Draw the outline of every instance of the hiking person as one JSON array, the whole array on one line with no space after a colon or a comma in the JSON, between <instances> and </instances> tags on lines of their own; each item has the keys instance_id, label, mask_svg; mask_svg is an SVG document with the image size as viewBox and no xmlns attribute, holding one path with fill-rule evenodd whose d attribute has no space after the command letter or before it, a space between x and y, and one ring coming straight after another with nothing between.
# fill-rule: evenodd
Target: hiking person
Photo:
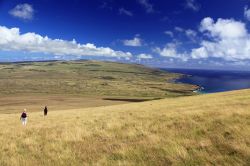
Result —
<instances>
[{"instance_id":1,"label":"hiking person","mask_svg":"<svg viewBox=\"0 0 250 166\"><path fill-rule=\"evenodd\" d=\"M45 106L44 111L44 116L47 116L48 111L47 106Z\"/></svg>"},{"instance_id":2,"label":"hiking person","mask_svg":"<svg viewBox=\"0 0 250 166\"><path fill-rule=\"evenodd\" d=\"M22 125L26 126L27 122L27 116L28 118L26 111L26 110L25 108L21 115L20 120L22 121Z\"/></svg>"}]
</instances>

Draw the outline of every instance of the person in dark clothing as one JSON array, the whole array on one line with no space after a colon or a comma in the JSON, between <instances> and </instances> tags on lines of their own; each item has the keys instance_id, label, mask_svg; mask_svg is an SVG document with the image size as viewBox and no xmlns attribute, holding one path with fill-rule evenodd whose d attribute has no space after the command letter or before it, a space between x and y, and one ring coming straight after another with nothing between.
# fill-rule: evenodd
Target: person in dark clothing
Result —
<instances>
[{"instance_id":1,"label":"person in dark clothing","mask_svg":"<svg viewBox=\"0 0 250 166\"><path fill-rule=\"evenodd\" d=\"M20 120L22 121L22 125L26 126L27 122L27 118L28 116L26 112L26 110L25 108L21 115Z\"/></svg>"},{"instance_id":2,"label":"person in dark clothing","mask_svg":"<svg viewBox=\"0 0 250 166\"><path fill-rule=\"evenodd\" d=\"M44 116L47 116L48 111L47 106L45 106L44 111Z\"/></svg>"}]
</instances>

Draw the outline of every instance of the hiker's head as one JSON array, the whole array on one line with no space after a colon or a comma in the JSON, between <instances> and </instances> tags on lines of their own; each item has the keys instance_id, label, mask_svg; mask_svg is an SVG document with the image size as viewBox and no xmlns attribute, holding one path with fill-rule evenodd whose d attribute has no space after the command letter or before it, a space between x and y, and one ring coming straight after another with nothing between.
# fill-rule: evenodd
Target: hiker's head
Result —
<instances>
[{"instance_id":1,"label":"hiker's head","mask_svg":"<svg viewBox=\"0 0 250 166\"><path fill-rule=\"evenodd\" d=\"M26 112L27 111L25 107L24 112Z\"/></svg>"}]
</instances>

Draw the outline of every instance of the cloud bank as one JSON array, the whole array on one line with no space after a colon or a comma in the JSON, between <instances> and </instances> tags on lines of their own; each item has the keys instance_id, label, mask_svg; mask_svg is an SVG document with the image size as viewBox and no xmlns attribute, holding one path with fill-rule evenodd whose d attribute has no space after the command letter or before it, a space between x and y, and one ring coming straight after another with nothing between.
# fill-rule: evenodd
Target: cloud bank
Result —
<instances>
[{"instance_id":1,"label":"cloud bank","mask_svg":"<svg viewBox=\"0 0 250 166\"><path fill-rule=\"evenodd\" d=\"M202 40L199 48L193 49L192 48L191 57L195 59L212 57L215 58L220 58L226 60L231 61L250 60L250 35L247 31L246 26L243 22L237 21L233 19L219 19L215 22L212 18L208 17L201 20L200 31L209 38L206 40Z\"/></svg>"},{"instance_id":2,"label":"cloud bank","mask_svg":"<svg viewBox=\"0 0 250 166\"><path fill-rule=\"evenodd\" d=\"M202 19L200 24L199 29L202 39L200 39L200 44L196 47L191 48L187 51L180 51L178 44L174 43L169 43L163 48L156 47L153 51L163 57L173 58L180 59L184 61L191 60L198 60L202 59L217 58L229 62L235 62L250 61L250 35L247 30L245 23L231 19L224 19L220 18L216 21L209 17ZM191 39L196 37L197 33L191 29L185 30L179 27L174 29L179 32L185 32L186 36Z\"/></svg>"},{"instance_id":3,"label":"cloud bank","mask_svg":"<svg viewBox=\"0 0 250 166\"><path fill-rule=\"evenodd\" d=\"M100 56L114 58L123 58L128 59L132 57L132 55L130 52L116 51L108 47L97 47L93 44L90 43L84 44L77 43L75 40L70 41L59 39L52 39L46 36L44 37L38 34L29 32L27 33L21 34L19 28L8 28L4 26L0 26L0 50L5 51L21 51L33 53L40 53L56 55L60 55L87 56Z\"/></svg>"}]
</instances>

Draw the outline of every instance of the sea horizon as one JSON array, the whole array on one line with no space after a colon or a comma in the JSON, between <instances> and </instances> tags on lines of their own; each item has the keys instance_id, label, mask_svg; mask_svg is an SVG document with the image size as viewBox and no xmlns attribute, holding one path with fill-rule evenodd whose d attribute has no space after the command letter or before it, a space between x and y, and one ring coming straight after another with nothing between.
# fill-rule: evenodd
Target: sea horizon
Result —
<instances>
[{"instance_id":1,"label":"sea horizon","mask_svg":"<svg viewBox=\"0 0 250 166\"><path fill-rule=\"evenodd\" d=\"M174 80L178 83L183 83L197 85L201 87L198 91L202 93L210 93L223 92L227 91L245 89L250 88L250 71L242 70L243 71L237 70L221 70L213 69L209 70L203 69L183 69L177 68L173 69L165 68L160 68L165 71L183 74L186 75L176 80Z\"/></svg>"}]
</instances>

